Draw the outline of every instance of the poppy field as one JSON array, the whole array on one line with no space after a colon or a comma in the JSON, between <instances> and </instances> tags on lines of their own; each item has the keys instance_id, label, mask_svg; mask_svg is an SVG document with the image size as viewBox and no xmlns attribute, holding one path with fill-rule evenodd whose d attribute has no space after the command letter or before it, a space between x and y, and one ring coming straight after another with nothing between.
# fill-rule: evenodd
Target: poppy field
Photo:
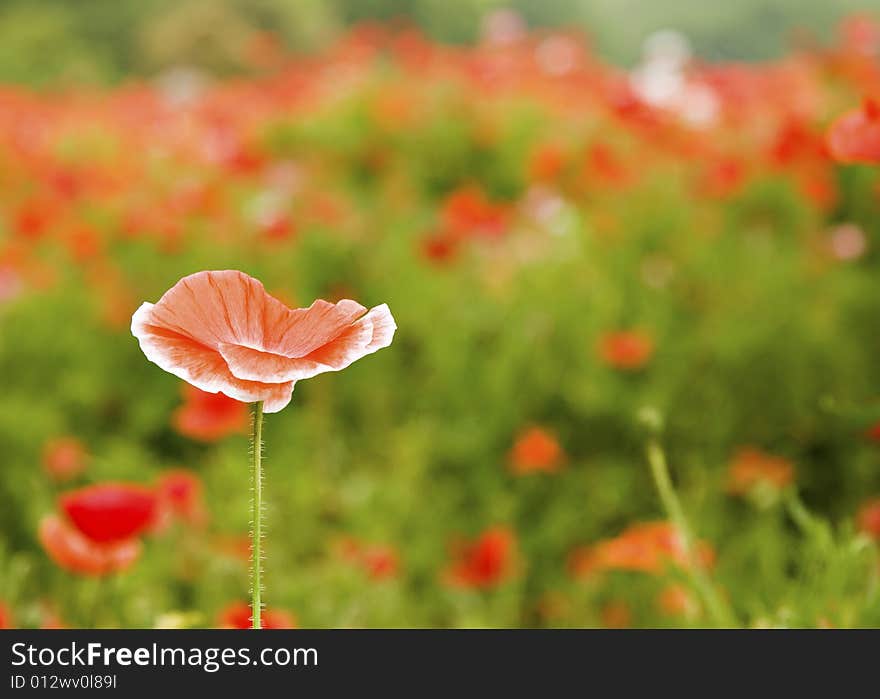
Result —
<instances>
[{"instance_id":1,"label":"poppy field","mask_svg":"<svg viewBox=\"0 0 880 699\"><path fill-rule=\"evenodd\" d=\"M859 15L843 22L834 41L761 63L710 63L691 58L673 35L659 35L636 67L626 70L600 59L577 32L528 31L501 14L475 45L445 46L403 27L359 26L321 53L291 56L268 41L254 49L250 73L215 80L180 69L155 80L62 91L0 86L0 627L248 628L251 624L251 412L266 386L263 459L262 622L263 627L871 627L880 625L880 57L880 23ZM335 323L283 335L284 307L337 315ZM230 337L174 306L173 289L193 303L217 297L212 317ZM266 347L238 339L258 316ZM224 362L207 372L206 346Z\"/></svg>"}]
</instances>

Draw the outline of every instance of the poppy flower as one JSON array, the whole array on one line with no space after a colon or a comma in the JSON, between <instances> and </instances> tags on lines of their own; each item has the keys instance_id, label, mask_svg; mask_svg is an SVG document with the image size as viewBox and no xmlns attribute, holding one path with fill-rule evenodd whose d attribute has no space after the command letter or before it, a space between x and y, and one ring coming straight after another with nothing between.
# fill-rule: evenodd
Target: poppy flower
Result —
<instances>
[{"instance_id":1,"label":"poppy flower","mask_svg":"<svg viewBox=\"0 0 880 699\"><path fill-rule=\"evenodd\" d=\"M220 628L229 629L252 629L252 614L251 607L243 602L234 602L222 610L218 616L218 624ZM292 629L297 628L296 620L290 613L275 609L263 609L261 613L261 629Z\"/></svg>"},{"instance_id":2,"label":"poppy flower","mask_svg":"<svg viewBox=\"0 0 880 699\"><path fill-rule=\"evenodd\" d=\"M875 498L864 503L860 508L857 515L857 524L859 531L871 536L874 540L880 541L880 498Z\"/></svg>"},{"instance_id":3,"label":"poppy flower","mask_svg":"<svg viewBox=\"0 0 880 699\"><path fill-rule=\"evenodd\" d=\"M52 200L28 200L15 213L13 224L14 230L24 239L35 240L44 236L56 219L58 208Z\"/></svg>"},{"instance_id":4,"label":"poppy flower","mask_svg":"<svg viewBox=\"0 0 880 699\"><path fill-rule=\"evenodd\" d=\"M157 519L160 528L174 518L190 524L200 525L205 523L207 515L202 497L202 485L200 480L194 473L181 469L164 472L159 478L156 487L160 513Z\"/></svg>"},{"instance_id":5,"label":"poppy flower","mask_svg":"<svg viewBox=\"0 0 880 699\"><path fill-rule=\"evenodd\" d=\"M848 50L852 50L857 53L869 55L875 54L880 46L880 24L868 14L856 13L843 19L838 27L839 39L841 45Z\"/></svg>"},{"instance_id":6,"label":"poppy flower","mask_svg":"<svg viewBox=\"0 0 880 699\"><path fill-rule=\"evenodd\" d=\"M600 615L602 626L609 629L623 629L631 627L632 623L632 613L629 605L622 601L617 600L606 603L601 610Z\"/></svg>"},{"instance_id":7,"label":"poppy flower","mask_svg":"<svg viewBox=\"0 0 880 699\"><path fill-rule=\"evenodd\" d=\"M100 544L93 541L57 515L48 515L39 523L38 538L49 557L59 566L73 573L84 575L100 576L123 571L135 563L141 552L141 543L135 539L128 539L113 543Z\"/></svg>"},{"instance_id":8,"label":"poppy flower","mask_svg":"<svg viewBox=\"0 0 880 699\"><path fill-rule=\"evenodd\" d=\"M0 629L12 629L14 625L11 612L9 608L1 602L0 605Z\"/></svg>"},{"instance_id":9,"label":"poppy flower","mask_svg":"<svg viewBox=\"0 0 880 699\"><path fill-rule=\"evenodd\" d=\"M390 344L397 327L386 304L368 310L353 300L343 300L335 304L318 299L307 309L291 309L267 293L260 282L239 271L201 271L183 278L154 304L144 303L132 317L132 332L149 360L200 389L212 393L221 392L241 402L263 401L266 413L278 412L290 402L295 382L325 372L343 369L358 359Z\"/></svg>"},{"instance_id":10,"label":"poppy flower","mask_svg":"<svg viewBox=\"0 0 880 699\"><path fill-rule=\"evenodd\" d=\"M491 201L482 188L475 186L467 186L451 192L443 202L441 213L447 228L455 235L461 237L473 236L494 239L501 237L507 230L509 222L509 206Z\"/></svg>"},{"instance_id":11,"label":"poppy flower","mask_svg":"<svg viewBox=\"0 0 880 699\"><path fill-rule=\"evenodd\" d=\"M594 545L576 550L569 560L569 568L575 577L584 578L599 573L613 570L660 574L670 565L685 569L689 564L681 534L671 523L663 521L633 524L616 537L604 540ZM709 567L714 559L714 552L707 544L700 542L697 546L696 556L698 565Z\"/></svg>"},{"instance_id":12,"label":"poppy flower","mask_svg":"<svg viewBox=\"0 0 880 699\"><path fill-rule=\"evenodd\" d=\"M437 233L429 236L421 241L421 253L427 260L438 265L447 263L453 260L458 251L458 241L455 236L442 233Z\"/></svg>"},{"instance_id":13,"label":"poppy flower","mask_svg":"<svg viewBox=\"0 0 880 699\"><path fill-rule=\"evenodd\" d=\"M609 145L602 143L596 143L589 149L586 165L586 175L594 173L604 182L611 185L623 185L628 183L630 174L620 158Z\"/></svg>"},{"instance_id":14,"label":"poppy flower","mask_svg":"<svg viewBox=\"0 0 880 699\"><path fill-rule=\"evenodd\" d=\"M52 479L59 482L72 480L82 474L86 469L89 457L85 448L79 440L73 437L60 437L47 442L43 450L43 467Z\"/></svg>"},{"instance_id":15,"label":"poppy flower","mask_svg":"<svg viewBox=\"0 0 880 699\"><path fill-rule=\"evenodd\" d=\"M877 422L870 427L865 433L865 437L866 437L872 441L880 443L880 422Z\"/></svg>"},{"instance_id":16,"label":"poppy flower","mask_svg":"<svg viewBox=\"0 0 880 699\"><path fill-rule=\"evenodd\" d=\"M833 158L843 163L880 163L880 102L867 97L860 108L847 112L835 120L828 131L827 140L829 150Z\"/></svg>"},{"instance_id":17,"label":"poppy flower","mask_svg":"<svg viewBox=\"0 0 880 699\"><path fill-rule=\"evenodd\" d=\"M637 370L645 366L650 359L654 351L654 343L652 338L645 332L634 330L607 333L600 338L598 350L600 357L607 366L622 370Z\"/></svg>"},{"instance_id":18,"label":"poppy flower","mask_svg":"<svg viewBox=\"0 0 880 699\"><path fill-rule=\"evenodd\" d=\"M220 392L210 393L201 390L189 384L183 384L184 404L175 411L172 417L172 423L177 432L185 436L199 441L210 442L216 441L233 434L246 432L249 419L246 405Z\"/></svg>"},{"instance_id":19,"label":"poppy flower","mask_svg":"<svg viewBox=\"0 0 880 699\"><path fill-rule=\"evenodd\" d=\"M558 441L552 433L540 427L533 427L524 431L517 438L510 453L510 467L513 472L519 475L535 472L554 472L558 470L563 460L564 455Z\"/></svg>"},{"instance_id":20,"label":"poppy flower","mask_svg":"<svg viewBox=\"0 0 880 699\"><path fill-rule=\"evenodd\" d=\"M699 607L698 603L693 596L685 587L679 584L673 584L664 588L659 594L656 601L658 609L666 616L692 618L696 616L699 611Z\"/></svg>"},{"instance_id":21,"label":"poppy flower","mask_svg":"<svg viewBox=\"0 0 880 699\"><path fill-rule=\"evenodd\" d=\"M454 586L476 589L486 589L494 587L508 579L513 570L515 547L515 538L513 532L503 527L494 527L487 530L474 541L458 546L454 560L446 572L446 580Z\"/></svg>"},{"instance_id":22,"label":"poppy flower","mask_svg":"<svg viewBox=\"0 0 880 699\"><path fill-rule=\"evenodd\" d=\"M794 478L794 466L787 460L753 448L742 448L735 456L728 469L727 478L727 492L733 495L746 495L758 488L771 489L778 492L791 484Z\"/></svg>"},{"instance_id":23,"label":"poppy flower","mask_svg":"<svg viewBox=\"0 0 880 699\"><path fill-rule=\"evenodd\" d=\"M546 181L556 179L562 171L566 164L566 153L562 148L552 143L540 145L533 153L529 165L529 172L532 179L538 181Z\"/></svg>"},{"instance_id":24,"label":"poppy flower","mask_svg":"<svg viewBox=\"0 0 880 699\"><path fill-rule=\"evenodd\" d=\"M350 537L341 542L340 549L342 556L362 569L370 579L378 581L395 577L398 571L399 563L397 552L390 545L376 544L365 544Z\"/></svg>"},{"instance_id":25,"label":"poppy flower","mask_svg":"<svg viewBox=\"0 0 880 699\"><path fill-rule=\"evenodd\" d=\"M730 196L738 192L741 188L746 178L746 169L744 164L741 160L731 157L720 157L708 163L701 174L698 186L699 193L715 198L722 198Z\"/></svg>"},{"instance_id":26,"label":"poppy flower","mask_svg":"<svg viewBox=\"0 0 880 699\"><path fill-rule=\"evenodd\" d=\"M60 506L71 522L80 532L94 542L101 544L122 542L137 536L147 530L153 523L157 513L158 499L154 491L143 486L125 483L106 483L86 487L63 495L60 499Z\"/></svg>"}]
</instances>

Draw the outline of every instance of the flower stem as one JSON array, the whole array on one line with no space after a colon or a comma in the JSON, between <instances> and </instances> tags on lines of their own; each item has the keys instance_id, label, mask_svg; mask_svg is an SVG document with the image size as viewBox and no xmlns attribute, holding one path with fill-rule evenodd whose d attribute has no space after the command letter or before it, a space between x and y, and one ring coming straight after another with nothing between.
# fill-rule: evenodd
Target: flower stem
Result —
<instances>
[{"instance_id":1,"label":"flower stem","mask_svg":"<svg viewBox=\"0 0 880 699\"><path fill-rule=\"evenodd\" d=\"M252 552L251 569L252 587L251 592L252 600L252 629L261 629L261 614L262 604L261 600L262 586L262 520L263 516L262 499L262 439L263 401L253 403L253 414L251 440L252 464Z\"/></svg>"},{"instance_id":2,"label":"flower stem","mask_svg":"<svg viewBox=\"0 0 880 699\"><path fill-rule=\"evenodd\" d=\"M695 542L682 507L671 480L664 451L656 439L651 439L647 446L647 456L655 486L667 515L682 539L686 563L686 570L693 586L702 599L706 609L718 627L732 628L737 626L737 622L729 607L721 598L696 553Z\"/></svg>"}]
</instances>

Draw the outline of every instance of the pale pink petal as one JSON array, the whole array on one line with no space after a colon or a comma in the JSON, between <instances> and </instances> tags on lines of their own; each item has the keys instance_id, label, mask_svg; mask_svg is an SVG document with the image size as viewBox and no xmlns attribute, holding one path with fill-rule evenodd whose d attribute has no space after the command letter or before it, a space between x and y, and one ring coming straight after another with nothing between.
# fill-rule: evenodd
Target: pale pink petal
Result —
<instances>
[{"instance_id":1,"label":"pale pink petal","mask_svg":"<svg viewBox=\"0 0 880 699\"><path fill-rule=\"evenodd\" d=\"M290 358L229 344L221 344L219 350L234 376L242 379L272 383L280 381L298 381L326 372L344 369L360 358L390 344L396 326L387 306L383 305L375 308L358 320L351 324L338 335L322 346L302 358Z\"/></svg>"},{"instance_id":2,"label":"pale pink petal","mask_svg":"<svg viewBox=\"0 0 880 699\"><path fill-rule=\"evenodd\" d=\"M326 344L307 355L305 359L317 362L327 368L325 370L341 370L370 352L366 350L373 337L373 323L366 315L350 325L344 332Z\"/></svg>"},{"instance_id":3,"label":"pale pink petal","mask_svg":"<svg viewBox=\"0 0 880 699\"><path fill-rule=\"evenodd\" d=\"M267 293L260 282L241 272L228 270L203 272L184 277L160 298L152 312L152 324L188 337L206 346L214 348L221 342L237 343L259 348L264 346L265 330L284 324L290 311L285 305Z\"/></svg>"},{"instance_id":4,"label":"pale pink petal","mask_svg":"<svg viewBox=\"0 0 880 699\"><path fill-rule=\"evenodd\" d=\"M293 381L311 377L329 368L307 359L290 358L233 344L221 344L219 351L232 374L240 379L270 383Z\"/></svg>"},{"instance_id":5,"label":"pale pink petal","mask_svg":"<svg viewBox=\"0 0 880 699\"><path fill-rule=\"evenodd\" d=\"M348 326L359 317L363 316L367 309L353 300L344 299L334 304L318 299L308 309L296 309L289 312L289 316L284 324L269 329L271 334L266 343L260 347L253 347L291 358L301 358L326 344L345 331Z\"/></svg>"},{"instance_id":6,"label":"pale pink petal","mask_svg":"<svg viewBox=\"0 0 880 699\"><path fill-rule=\"evenodd\" d=\"M391 345L397 326L387 304L382 304L375 307L369 311L363 320L369 319L372 323L373 327L373 336L364 353L365 354L371 353Z\"/></svg>"},{"instance_id":7,"label":"pale pink petal","mask_svg":"<svg viewBox=\"0 0 880 699\"><path fill-rule=\"evenodd\" d=\"M204 391L212 393L222 392L230 397L243 402L264 401L264 412L277 412L289 403L293 389L293 382L275 383L266 383L242 380L232 374L222 356L216 351L190 338L171 330L154 324L152 313L154 304L144 303L135 313L132 320L132 334L138 338L142 350L148 359L167 371Z\"/></svg>"}]
</instances>

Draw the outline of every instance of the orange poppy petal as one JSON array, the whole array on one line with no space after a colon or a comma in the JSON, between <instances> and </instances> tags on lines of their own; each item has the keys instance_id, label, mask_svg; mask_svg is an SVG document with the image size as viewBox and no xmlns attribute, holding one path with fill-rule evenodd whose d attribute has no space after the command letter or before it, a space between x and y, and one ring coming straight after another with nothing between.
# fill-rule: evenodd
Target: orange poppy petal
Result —
<instances>
[{"instance_id":1,"label":"orange poppy petal","mask_svg":"<svg viewBox=\"0 0 880 699\"><path fill-rule=\"evenodd\" d=\"M339 336L358 318L364 315L367 309L353 300L343 299L334 304L318 299L309 308L288 310L288 316L284 322L273 328L265 343L261 346L248 345L257 349L261 349L290 358L301 358L325 345Z\"/></svg>"},{"instance_id":2,"label":"orange poppy petal","mask_svg":"<svg viewBox=\"0 0 880 699\"><path fill-rule=\"evenodd\" d=\"M185 336L153 324L152 311L155 307L146 302L135 313L132 320L132 332L138 339L142 350L148 359L170 373L209 393L222 392L230 397L243 402L264 401L264 411L270 413L279 411L291 401L293 382L272 384L238 379L232 374L222 356L216 351Z\"/></svg>"},{"instance_id":3,"label":"orange poppy petal","mask_svg":"<svg viewBox=\"0 0 880 699\"><path fill-rule=\"evenodd\" d=\"M249 381L257 381L272 383L295 381L312 377L329 369L317 362L306 359L292 358L268 352L264 352L235 344L221 344L220 349L221 356L234 376Z\"/></svg>"},{"instance_id":4,"label":"orange poppy petal","mask_svg":"<svg viewBox=\"0 0 880 699\"><path fill-rule=\"evenodd\" d=\"M91 541L56 515L47 515L40 523L37 535L47 554L57 565L71 572L86 575L103 575L123 571L135 563L141 552L141 543L134 539L112 544L99 545Z\"/></svg>"},{"instance_id":5,"label":"orange poppy petal","mask_svg":"<svg viewBox=\"0 0 880 699\"><path fill-rule=\"evenodd\" d=\"M303 357L294 358L228 343L220 344L219 351L233 375L244 380L271 383L307 379L322 373L344 369L357 360L390 344L396 327L387 305L383 305L373 309L361 318L350 325L330 341Z\"/></svg>"}]
</instances>

